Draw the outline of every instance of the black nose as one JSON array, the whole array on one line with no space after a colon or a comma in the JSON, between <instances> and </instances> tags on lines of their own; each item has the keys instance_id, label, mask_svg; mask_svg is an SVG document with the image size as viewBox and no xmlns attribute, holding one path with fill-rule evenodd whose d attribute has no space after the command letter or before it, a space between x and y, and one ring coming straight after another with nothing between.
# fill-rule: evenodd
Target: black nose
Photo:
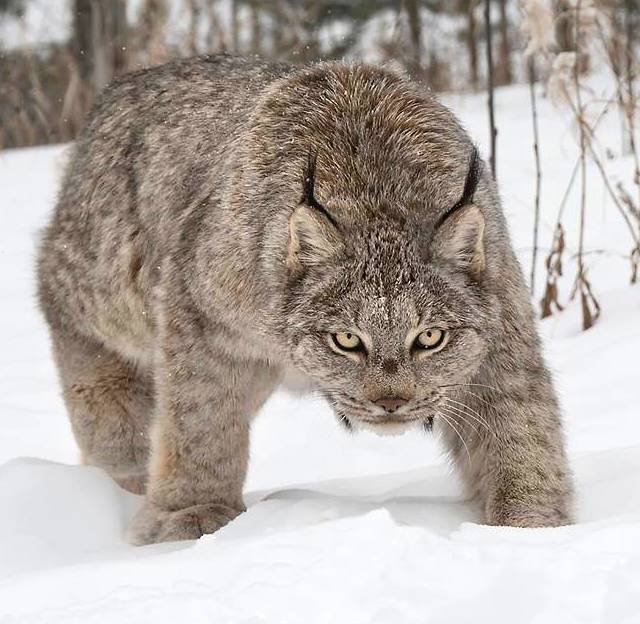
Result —
<instances>
[{"instance_id":1,"label":"black nose","mask_svg":"<svg viewBox=\"0 0 640 624\"><path fill-rule=\"evenodd\" d=\"M408 402L407 400L401 397L385 397L379 399L374 402L377 405L381 407L388 413L393 413Z\"/></svg>"}]
</instances>

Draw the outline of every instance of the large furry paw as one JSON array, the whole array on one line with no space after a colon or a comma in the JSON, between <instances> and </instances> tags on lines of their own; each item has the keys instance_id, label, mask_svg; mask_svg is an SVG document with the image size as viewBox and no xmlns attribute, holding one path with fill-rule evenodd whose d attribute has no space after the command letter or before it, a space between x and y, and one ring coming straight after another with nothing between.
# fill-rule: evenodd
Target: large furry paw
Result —
<instances>
[{"instance_id":1,"label":"large furry paw","mask_svg":"<svg viewBox=\"0 0 640 624\"><path fill-rule=\"evenodd\" d=\"M197 539L203 535L213 533L231 521L243 511L218 503L205 504L192 506L181 510L173 511L164 510L152 504L146 503L134 518L128 534L129 541L136 545L142 545L161 542L189 540Z\"/></svg>"},{"instance_id":2,"label":"large furry paw","mask_svg":"<svg viewBox=\"0 0 640 624\"><path fill-rule=\"evenodd\" d=\"M502 503L490 505L487 510L487 520L489 524L497 526L507 526L531 528L556 527L571 524L572 520L570 513L562 506L541 507L534 504L503 502Z\"/></svg>"}]
</instances>

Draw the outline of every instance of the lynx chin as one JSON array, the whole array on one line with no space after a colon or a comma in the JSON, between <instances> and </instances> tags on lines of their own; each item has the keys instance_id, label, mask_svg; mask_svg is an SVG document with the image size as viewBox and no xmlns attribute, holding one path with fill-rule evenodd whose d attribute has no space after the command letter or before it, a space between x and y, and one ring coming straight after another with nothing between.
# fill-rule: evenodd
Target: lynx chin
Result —
<instances>
[{"instance_id":1,"label":"lynx chin","mask_svg":"<svg viewBox=\"0 0 640 624\"><path fill-rule=\"evenodd\" d=\"M252 418L289 369L305 375L347 429L370 428L383 432L419 427L438 430L486 523L534 528L571 522L571 478L566 461L558 404L541 352L528 295L509 237L494 181L467 134L451 113L424 87L388 70L365 64L327 63L305 66L277 65L228 57L204 57L178 61L125 76L103 91L76 143L52 219L43 235L38 258L39 301L47 321L69 417L85 462L104 468L123 487L147 497L129 532L135 544L195 538L217 530L244 510L242 495Z\"/></svg>"}]
</instances>

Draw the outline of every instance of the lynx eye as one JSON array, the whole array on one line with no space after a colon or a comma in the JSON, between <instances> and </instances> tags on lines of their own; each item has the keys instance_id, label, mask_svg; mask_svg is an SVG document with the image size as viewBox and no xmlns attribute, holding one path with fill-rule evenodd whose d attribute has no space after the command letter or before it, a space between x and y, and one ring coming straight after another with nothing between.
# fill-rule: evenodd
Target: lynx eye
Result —
<instances>
[{"instance_id":1,"label":"lynx eye","mask_svg":"<svg viewBox=\"0 0 640 624\"><path fill-rule=\"evenodd\" d=\"M345 332L337 332L339 333L331 334L331 337L336 347L344 351L360 351L364 348L361 340L356 334Z\"/></svg>"},{"instance_id":2,"label":"lynx eye","mask_svg":"<svg viewBox=\"0 0 640 624\"><path fill-rule=\"evenodd\" d=\"M436 352L445 346L448 338L448 333L444 330L433 328L429 328L419 334L414 343L414 348L424 351Z\"/></svg>"}]
</instances>

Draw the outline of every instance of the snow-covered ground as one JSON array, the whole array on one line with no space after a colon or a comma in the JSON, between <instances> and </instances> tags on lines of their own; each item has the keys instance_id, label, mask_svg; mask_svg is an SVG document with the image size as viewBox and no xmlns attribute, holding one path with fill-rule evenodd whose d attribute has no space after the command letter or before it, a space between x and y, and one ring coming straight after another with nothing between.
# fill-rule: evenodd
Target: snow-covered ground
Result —
<instances>
[{"instance_id":1,"label":"snow-covered ground","mask_svg":"<svg viewBox=\"0 0 640 624\"><path fill-rule=\"evenodd\" d=\"M590 277L604 310L599 324L582 334L577 305L541 324L549 361L555 373L565 414L568 445L578 489L578 525L558 529L530 530L481 526L463 497L435 440L415 433L396 438L344 434L326 406L314 399L276 393L256 422L246 494L248 511L222 530L195 542L131 548L122 533L141 500L119 489L102 471L77 464L77 453L58 392L44 325L35 308L32 263L37 232L51 209L64 160L64 147L0 152L0 622L82 623L167 622L255 624L317 623L366 624L486 622L499 623L640 623L640 323L640 287L628 287L629 262L619 256L631 247L627 233L607 199L595 168L590 168L587 250L605 250L589 255ZM528 273L531 245L533 165L527 89L513 86L498 93L499 179L515 245ZM541 105L542 154L544 159L542 244L548 245L559 201L576 159L572 126L544 100ZM484 97L470 96L447 99L482 147L487 133ZM619 120L612 113L601 122L601 139L616 155L619 151ZM576 250L577 201L573 196L566 210L568 257ZM617 157L607 163L614 177L630 181L631 160ZM567 259L564 295L569 290L574 261Z\"/></svg>"}]
</instances>

